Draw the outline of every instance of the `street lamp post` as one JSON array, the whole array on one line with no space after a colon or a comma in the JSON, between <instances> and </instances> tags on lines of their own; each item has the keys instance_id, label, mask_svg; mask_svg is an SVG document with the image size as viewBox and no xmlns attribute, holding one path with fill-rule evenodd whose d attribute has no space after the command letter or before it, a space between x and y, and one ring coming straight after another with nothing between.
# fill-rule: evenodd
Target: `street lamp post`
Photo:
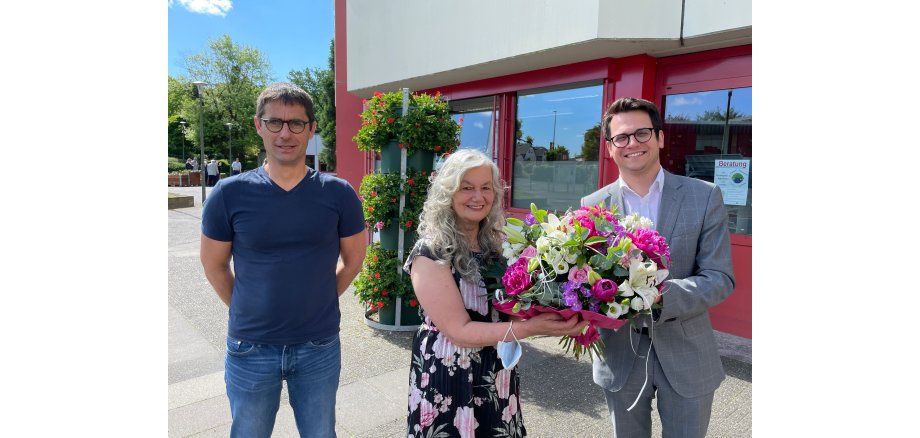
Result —
<instances>
[{"instance_id":1,"label":"street lamp post","mask_svg":"<svg viewBox=\"0 0 920 438\"><path fill-rule=\"evenodd\" d=\"M557 111L553 109L554 119L553 136L551 145L551 149L554 149L555 147L556 124L556 115Z\"/></svg>"},{"instance_id":2,"label":"street lamp post","mask_svg":"<svg viewBox=\"0 0 920 438\"><path fill-rule=\"evenodd\" d=\"M185 141L186 127L187 123L184 121L179 121L180 125L182 125L182 129L183 135L182 134L183 150L182 158L184 162L186 160L185 145Z\"/></svg>"},{"instance_id":3,"label":"street lamp post","mask_svg":"<svg viewBox=\"0 0 920 438\"><path fill-rule=\"evenodd\" d=\"M203 109L203 88L209 84L203 81L196 81L192 83L197 87L199 103L199 123L200 153L201 163L200 168L202 196L202 207L206 199L206 181L205 172L206 164L204 161L204 140Z\"/></svg>"},{"instance_id":4,"label":"street lamp post","mask_svg":"<svg viewBox=\"0 0 920 438\"><path fill-rule=\"evenodd\" d=\"M224 124L228 127L228 139L229 155L228 157L232 165L233 156L232 155L232 138L231 127L236 126L234 123L229 122Z\"/></svg>"}]
</instances>

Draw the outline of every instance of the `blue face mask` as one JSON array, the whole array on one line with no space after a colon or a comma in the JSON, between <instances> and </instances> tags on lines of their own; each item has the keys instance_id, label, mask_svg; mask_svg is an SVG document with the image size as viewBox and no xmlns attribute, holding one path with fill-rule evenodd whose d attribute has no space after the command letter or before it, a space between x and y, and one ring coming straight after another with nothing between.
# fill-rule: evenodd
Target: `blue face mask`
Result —
<instances>
[{"instance_id":1,"label":"blue face mask","mask_svg":"<svg viewBox=\"0 0 920 438\"><path fill-rule=\"evenodd\" d=\"M513 321L509 326L502 341L498 342L495 347L498 355L505 369L511 369L517 364L522 354L522 348L512 329ZM509 341L505 341L508 337L509 332L514 339L514 342Z\"/></svg>"}]
</instances>

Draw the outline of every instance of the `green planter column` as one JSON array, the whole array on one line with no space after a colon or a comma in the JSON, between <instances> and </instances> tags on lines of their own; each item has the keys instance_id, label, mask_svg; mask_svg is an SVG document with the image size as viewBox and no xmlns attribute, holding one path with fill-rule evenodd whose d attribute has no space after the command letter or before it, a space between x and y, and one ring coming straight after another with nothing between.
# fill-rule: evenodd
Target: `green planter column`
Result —
<instances>
[{"instance_id":1,"label":"green planter column","mask_svg":"<svg viewBox=\"0 0 920 438\"><path fill-rule=\"evenodd\" d=\"M434 152L426 150L415 150L412 154L407 156L407 168L411 168L420 171L425 171L430 173L433 169L434 165Z\"/></svg>"},{"instance_id":2,"label":"green planter column","mask_svg":"<svg viewBox=\"0 0 920 438\"><path fill-rule=\"evenodd\" d=\"M397 140L394 139L382 147L380 154L381 154L381 172L383 173L400 172L400 148Z\"/></svg>"}]
</instances>

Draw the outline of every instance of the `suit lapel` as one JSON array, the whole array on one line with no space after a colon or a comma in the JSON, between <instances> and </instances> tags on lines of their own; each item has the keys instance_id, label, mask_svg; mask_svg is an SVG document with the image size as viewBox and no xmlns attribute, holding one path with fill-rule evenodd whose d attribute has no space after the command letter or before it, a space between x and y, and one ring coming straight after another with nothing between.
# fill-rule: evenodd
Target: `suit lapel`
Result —
<instances>
[{"instance_id":1,"label":"suit lapel","mask_svg":"<svg viewBox=\"0 0 920 438\"><path fill-rule=\"evenodd\" d=\"M617 213L621 215L625 213L624 207L622 201L622 197L620 188L622 181L619 179L609 186L607 198L608 206L606 207L612 209L615 205Z\"/></svg>"},{"instance_id":2,"label":"suit lapel","mask_svg":"<svg viewBox=\"0 0 920 438\"><path fill-rule=\"evenodd\" d=\"M666 171L665 174L661 203L659 207L659 222L656 228L657 232L670 241L677 221L678 214L683 197L682 191L680 189L682 182L672 174Z\"/></svg>"}]
</instances>

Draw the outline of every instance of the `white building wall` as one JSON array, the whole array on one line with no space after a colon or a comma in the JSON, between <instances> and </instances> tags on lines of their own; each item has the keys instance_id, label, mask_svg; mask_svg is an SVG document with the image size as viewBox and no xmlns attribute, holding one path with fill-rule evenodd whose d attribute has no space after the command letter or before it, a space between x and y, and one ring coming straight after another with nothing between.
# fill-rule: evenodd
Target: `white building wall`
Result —
<instances>
[{"instance_id":1,"label":"white building wall","mask_svg":"<svg viewBox=\"0 0 920 438\"><path fill-rule=\"evenodd\" d=\"M627 56L644 53L662 56L751 43L751 0L687 0L684 21L684 46L680 45L681 0L464 0L460 1L404 0L348 0L346 4L348 75L349 91L366 97L373 91L391 91L404 86L416 89L469 81L598 58Z\"/></svg>"}]
</instances>

